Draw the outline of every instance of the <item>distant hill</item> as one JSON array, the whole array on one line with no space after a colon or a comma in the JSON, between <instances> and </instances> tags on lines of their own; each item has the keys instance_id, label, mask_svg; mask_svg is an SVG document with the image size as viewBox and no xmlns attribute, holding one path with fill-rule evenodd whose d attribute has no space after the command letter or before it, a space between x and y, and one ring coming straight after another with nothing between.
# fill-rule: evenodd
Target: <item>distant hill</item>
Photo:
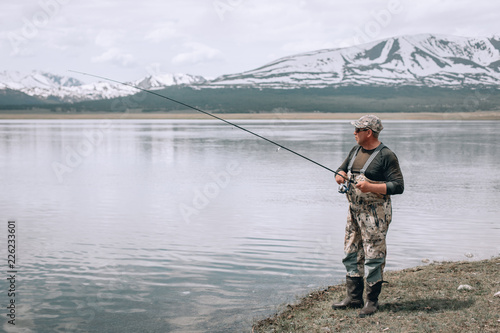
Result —
<instances>
[{"instance_id":1,"label":"distant hill","mask_svg":"<svg viewBox=\"0 0 500 333\"><path fill-rule=\"evenodd\" d=\"M16 109L34 106L46 105L47 103L46 101L26 94L20 91L9 89L0 89L0 107L7 108Z\"/></svg>"},{"instance_id":2,"label":"distant hill","mask_svg":"<svg viewBox=\"0 0 500 333\"><path fill-rule=\"evenodd\" d=\"M155 92L206 111L222 113L293 112L453 112L463 112L481 110L491 110L500 109L500 95L498 90L493 88L477 89L466 88L454 90L447 88L414 87L410 86L394 87L359 86L315 88L279 89L235 88L213 89L195 89L191 87L172 86ZM145 93L109 100L91 101L75 103L67 107L82 111L101 111L122 112L139 109L143 112L160 112L183 111L189 109L171 101Z\"/></svg>"}]
</instances>

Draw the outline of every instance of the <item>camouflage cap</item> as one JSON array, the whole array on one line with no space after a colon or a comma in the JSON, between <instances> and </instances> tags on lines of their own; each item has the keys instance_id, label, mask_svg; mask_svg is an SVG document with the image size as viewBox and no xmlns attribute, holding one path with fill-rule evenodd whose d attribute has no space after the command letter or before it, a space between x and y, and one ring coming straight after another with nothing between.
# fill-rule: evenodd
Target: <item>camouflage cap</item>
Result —
<instances>
[{"instance_id":1,"label":"camouflage cap","mask_svg":"<svg viewBox=\"0 0 500 333\"><path fill-rule=\"evenodd\" d=\"M351 124L355 126L357 128L368 128L377 133L384 129L381 120L377 116L373 115L365 115L356 121L352 121Z\"/></svg>"}]
</instances>

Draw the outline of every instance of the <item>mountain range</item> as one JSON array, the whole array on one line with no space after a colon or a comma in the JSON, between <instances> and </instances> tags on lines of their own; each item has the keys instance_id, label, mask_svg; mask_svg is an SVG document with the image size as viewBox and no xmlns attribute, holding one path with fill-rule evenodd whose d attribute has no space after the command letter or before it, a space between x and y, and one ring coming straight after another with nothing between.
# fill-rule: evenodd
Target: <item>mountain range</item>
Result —
<instances>
[{"instance_id":1,"label":"mountain range","mask_svg":"<svg viewBox=\"0 0 500 333\"><path fill-rule=\"evenodd\" d=\"M137 90L130 86L112 82L101 81L85 84L81 81L72 77L56 75L50 73L39 71L33 71L27 74L16 71L5 71L0 73L0 90L23 93L29 96L38 98L41 100L49 100L63 102L76 102L88 100L93 100L108 99L130 95L137 93ZM161 75L153 75L127 83L145 89L159 89L173 85L185 85L202 83L206 81L203 77L186 74L165 74Z\"/></svg>"},{"instance_id":2,"label":"mountain range","mask_svg":"<svg viewBox=\"0 0 500 333\"><path fill-rule=\"evenodd\" d=\"M286 89L358 87L434 87L458 89L465 88L481 88L488 87L496 89L500 86L500 37L495 36L479 38L475 38L427 34L394 37L351 47L318 50L284 57L255 69L239 73L223 75L209 81L201 76L186 74L171 74L153 75L127 83L148 90L164 89L168 87L189 87L196 90L229 88ZM23 99L28 104L37 102L64 103L103 100L135 94L137 90L130 86L111 82L99 81L88 84L69 76L62 76L40 71L26 73L3 71L0 75L0 105L22 103Z\"/></svg>"},{"instance_id":3,"label":"mountain range","mask_svg":"<svg viewBox=\"0 0 500 333\"><path fill-rule=\"evenodd\" d=\"M395 86L460 87L484 85L497 87L500 83L500 37L480 38L472 38L425 34L397 37L346 48L328 49L294 55L282 58L256 69L241 73L222 76L208 83L214 87L254 85L260 87L282 88L342 86L361 85Z\"/></svg>"}]
</instances>

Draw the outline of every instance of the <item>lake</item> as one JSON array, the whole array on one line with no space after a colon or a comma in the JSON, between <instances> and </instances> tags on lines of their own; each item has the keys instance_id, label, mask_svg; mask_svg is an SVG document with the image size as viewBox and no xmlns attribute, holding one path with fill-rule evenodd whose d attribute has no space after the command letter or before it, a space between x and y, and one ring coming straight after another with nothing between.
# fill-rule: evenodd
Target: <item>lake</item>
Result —
<instances>
[{"instance_id":1,"label":"lake","mask_svg":"<svg viewBox=\"0 0 500 333\"><path fill-rule=\"evenodd\" d=\"M7 319L9 301L15 300L15 328L24 332L250 332L253 320L264 318L311 291L342 282L345 275L341 262L347 205L345 197L339 194L331 172L245 132L215 120L0 120L0 218L3 222L1 242L3 257L2 272L8 278L7 251L8 221L14 221L15 243L15 296L8 296L9 280L1 279L2 328L7 332L14 331ZM380 139L398 155L405 179L405 193L393 197L393 221L389 229L387 271L423 265L422 260L476 260L500 255L500 177L498 165L500 161L499 121L386 121ZM355 143L352 127L348 121L293 121L278 118L274 120L233 121L335 170Z\"/></svg>"}]
</instances>

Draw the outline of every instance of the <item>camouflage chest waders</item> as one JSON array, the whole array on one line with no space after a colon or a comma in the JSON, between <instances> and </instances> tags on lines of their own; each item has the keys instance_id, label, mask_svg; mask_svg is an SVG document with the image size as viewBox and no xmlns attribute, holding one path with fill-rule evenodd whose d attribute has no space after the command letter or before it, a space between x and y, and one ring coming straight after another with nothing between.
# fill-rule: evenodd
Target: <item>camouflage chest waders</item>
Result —
<instances>
[{"instance_id":1,"label":"camouflage chest waders","mask_svg":"<svg viewBox=\"0 0 500 333\"><path fill-rule=\"evenodd\" d=\"M366 282L371 286L382 280L383 271L385 264L386 252L386 236L389 225L392 219L392 208L390 196L373 193L364 193L354 186L350 186L346 194L349 202L349 207L345 235L344 248L345 256L342 261L346 268L348 277L364 277L365 273L365 266L367 269L367 275ZM359 175L353 175L351 171L354 160L359 150L355 152L349 164L348 171L348 177L356 182L367 181L373 183L382 183L369 180L364 173L366 169L383 147L382 143L371 155L361 170Z\"/></svg>"}]
</instances>

